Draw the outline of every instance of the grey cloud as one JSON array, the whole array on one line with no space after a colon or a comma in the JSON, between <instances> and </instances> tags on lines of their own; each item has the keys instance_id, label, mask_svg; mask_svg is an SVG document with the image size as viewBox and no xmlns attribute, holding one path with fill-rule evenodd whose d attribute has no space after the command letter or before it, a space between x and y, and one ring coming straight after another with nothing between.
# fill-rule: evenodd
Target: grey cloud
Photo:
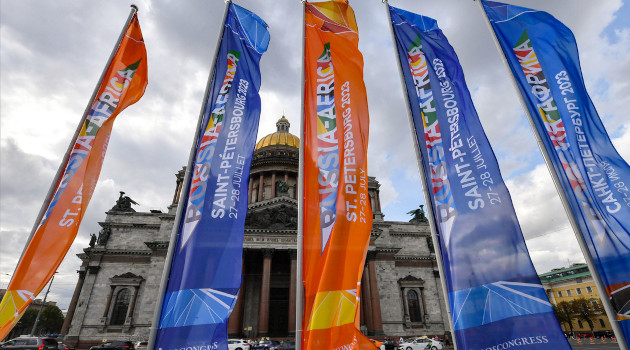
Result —
<instances>
[{"instance_id":1,"label":"grey cloud","mask_svg":"<svg viewBox=\"0 0 630 350\"><path fill-rule=\"evenodd\" d=\"M2 272L14 269L6 266L18 258L4 246L22 247L58 164L129 11L129 1L104 2L42 1L0 1L0 59L2 130L0 225L2 229ZM224 1L141 1L139 16L149 55L149 85L143 99L120 115L116 123L100 180L74 245L60 269L69 276L66 283L60 274L59 286L71 285L79 262L75 255L88 243L89 233L99 231L98 223L122 190L142 204L138 209L167 208L174 193L175 174L187 160L224 8ZM555 231L565 227L566 222L559 219L564 213L552 199L555 195L545 170L532 166L542 162L520 105L476 2L420 2L413 0L391 0L392 5L436 18L458 55L479 114L506 178L526 237L557 236ZM403 217L405 212L417 207L420 196L418 171L384 5L379 1L353 0L359 27L371 121L369 152L369 172L381 180L382 198L388 217ZM519 0L512 3L547 10L565 22L575 33L580 46L587 84L596 84L602 79L609 87L609 93L599 96L591 91L607 126L624 130L616 141L625 146L630 138L625 107L628 103L627 82L629 59L627 23L615 46L601 40L601 32L612 19L622 2ZM263 79L261 91L264 97L259 137L275 130L275 122L284 109L294 134L299 134L301 58L301 4L296 0L241 0L239 4L254 11L270 25L271 43L261 62ZM23 115L28 106L51 102L50 114ZM553 260L540 244L534 244L532 255L549 262ZM60 292L54 287L54 296L68 300L69 287ZM37 130L41 124L51 129Z\"/></svg>"}]
</instances>

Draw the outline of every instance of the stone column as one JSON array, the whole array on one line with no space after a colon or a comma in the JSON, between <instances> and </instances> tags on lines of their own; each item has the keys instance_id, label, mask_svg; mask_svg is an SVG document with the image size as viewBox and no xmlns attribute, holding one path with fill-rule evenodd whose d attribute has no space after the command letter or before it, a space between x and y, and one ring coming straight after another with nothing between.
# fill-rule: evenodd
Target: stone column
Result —
<instances>
[{"instance_id":1,"label":"stone column","mask_svg":"<svg viewBox=\"0 0 630 350\"><path fill-rule=\"evenodd\" d=\"M271 194L270 198L272 198L276 197L276 176L275 171L273 174L272 172L271 190Z\"/></svg>"},{"instance_id":2,"label":"stone column","mask_svg":"<svg viewBox=\"0 0 630 350\"><path fill-rule=\"evenodd\" d=\"M235 306L228 320L228 336L237 337L241 334L242 330L242 326L244 305L244 295L246 279L245 278L245 258L243 255L242 270L241 274L242 278L241 287L240 287Z\"/></svg>"},{"instance_id":3,"label":"stone column","mask_svg":"<svg viewBox=\"0 0 630 350\"><path fill-rule=\"evenodd\" d=\"M360 318L359 323L360 327L366 324L366 320L365 313L366 312L365 307L364 296L363 292L363 288L361 288L360 295L360 306L359 304L360 312Z\"/></svg>"},{"instance_id":4,"label":"stone column","mask_svg":"<svg viewBox=\"0 0 630 350\"><path fill-rule=\"evenodd\" d=\"M128 317L133 317L133 312L134 312L138 294L139 292L139 286L134 286L134 294L132 298L128 313Z\"/></svg>"},{"instance_id":5,"label":"stone column","mask_svg":"<svg viewBox=\"0 0 630 350\"><path fill-rule=\"evenodd\" d=\"M81 331L85 322L87 309L91 299L95 284L96 276L100 268L99 266L89 265L89 261L84 261L83 264L82 269L84 268L86 272L85 281L82 288L86 293L79 293L79 299L73 316L73 320L76 319L75 328L71 322L70 324L65 339L67 341L75 346L78 342ZM99 257L92 256L94 262L98 262Z\"/></svg>"},{"instance_id":6,"label":"stone column","mask_svg":"<svg viewBox=\"0 0 630 350\"><path fill-rule=\"evenodd\" d=\"M290 265L290 279L289 302L288 329L290 336L294 336L296 328L296 291L297 283L296 279L297 265L297 250L293 250L289 252L291 260Z\"/></svg>"},{"instance_id":7,"label":"stone column","mask_svg":"<svg viewBox=\"0 0 630 350\"><path fill-rule=\"evenodd\" d=\"M263 183L264 178L262 172L259 177L258 196L257 200L258 202L263 200L264 182Z\"/></svg>"},{"instance_id":8,"label":"stone column","mask_svg":"<svg viewBox=\"0 0 630 350\"><path fill-rule=\"evenodd\" d=\"M248 189L248 204L251 204L253 202L252 199L253 184L253 180L250 176L249 180Z\"/></svg>"},{"instance_id":9,"label":"stone column","mask_svg":"<svg viewBox=\"0 0 630 350\"><path fill-rule=\"evenodd\" d=\"M373 254L369 254L373 256L368 261L369 280L370 287L371 301L372 315L375 335L382 335L384 334L383 330L381 312L380 302L380 298L378 290L378 284L376 274L375 262L374 259Z\"/></svg>"},{"instance_id":10,"label":"stone column","mask_svg":"<svg viewBox=\"0 0 630 350\"><path fill-rule=\"evenodd\" d=\"M85 282L86 271L82 271L78 271L79 275L79 278L74 292L67 312L66 317L62 326L60 334L66 335L72 321L81 290L83 286L84 280Z\"/></svg>"},{"instance_id":11,"label":"stone column","mask_svg":"<svg viewBox=\"0 0 630 350\"><path fill-rule=\"evenodd\" d=\"M424 288L420 288L420 293L422 305L422 310L424 314L428 314L426 304L424 293Z\"/></svg>"},{"instance_id":12,"label":"stone column","mask_svg":"<svg viewBox=\"0 0 630 350\"><path fill-rule=\"evenodd\" d=\"M261 288L259 309L258 332L258 336L267 336L268 332L269 309L270 289L271 265L273 253L273 249L263 249L263 267Z\"/></svg>"},{"instance_id":13,"label":"stone column","mask_svg":"<svg viewBox=\"0 0 630 350\"><path fill-rule=\"evenodd\" d=\"M297 198L297 181L292 190L293 191L289 190L290 199L291 198ZM289 177L288 172L285 172L284 177L284 181L288 186L289 182Z\"/></svg>"},{"instance_id":14,"label":"stone column","mask_svg":"<svg viewBox=\"0 0 630 350\"><path fill-rule=\"evenodd\" d=\"M181 183L178 178L176 185L176 189L174 193L174 196L172 202L173 205L178 203L178 196L180 189Z\"/></svg>"},{"instance_id":15,"label":"stone column","mask_svg":"<svg viewBox=\"0 0 630 350\"><path fill-rule=\"evenodd\" d=\"M364 306L365 314L365 324L368 330L368 334L372 334L374 330L372 311L370 287L370 280L367 266L365 266L362 276L362 284L361 282L362 290L361 299Z\"/></svg>"},{"instance_id":16,"label":"stone column","mask_svg":"<svg viewBox=\"0 0 630 350\"><path fill-rule=\"evenodd\" d=\"M108 316L108 312L110 308L111 302L113 295L113 291L114 293L115 286L111 286L110 288L110 292L106 303L104 312L102 316L104 318L106 318Z\"/></svg>"},{"instance_id":17,"label":"stone column","mask_svg":"<svg viewBox=\"0 0 630 350\"><path fill-rule=\"evenodd\" d=\"M174 205L178 204L179 199L183 185L183 181L185 176L185 168L181 170L176 174L176 187L172 203L172 205Z\"/></svg>"},{"instance_id":18,"label":"stone column","mask_svg":"<svg viewBox=\"0 0 630 350\"><path fill-rule=\"evenodd\" d=\"M407 294L407 288L402 287L404 288L401 289L402 293L402 300L403 304L404 316L405 323L411 322L410 321L410 317L408 308L407 303L407 297L406 292Z\"/></svg>"}]
</instances>

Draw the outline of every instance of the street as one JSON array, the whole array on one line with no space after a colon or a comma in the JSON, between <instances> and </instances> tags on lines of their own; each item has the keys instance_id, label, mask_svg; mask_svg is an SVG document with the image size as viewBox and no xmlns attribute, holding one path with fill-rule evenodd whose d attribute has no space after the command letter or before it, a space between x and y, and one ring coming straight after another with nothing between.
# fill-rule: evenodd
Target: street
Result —
<instances>
[{"instance_id":1,"label":"street","mask_svg":"<svg viewBox=\"0 0 630 350\"><path fill-rule=\"evenodd\" d=\"M590 344L590 338L585 338L580 345L576 340L570 340L570 344L572 348L576 350L605 349L620 349L617 343L613 343L607 338L605 339L606 343L602 343L601 339L597 338L594 339L595 344Z\"/></svg>"},{"instance_id":2,"label":"street","mask_svg":"<svg viewBox=\"0 0 630 350\"><path fill-rule=\"evenodd\" d=\"M620 349L617 343L611 343L610 339L606 338L606 343L602 343L600 338L597 338L594 340L595 344L590 344L590 338L585 338L580 345L573 339L569 340L571 347L575 350L605 350L603 349L610 350L616 350ZM453 349L453 346L445 346L444 349L447 350Z\"/></svg>"}]
</instances>

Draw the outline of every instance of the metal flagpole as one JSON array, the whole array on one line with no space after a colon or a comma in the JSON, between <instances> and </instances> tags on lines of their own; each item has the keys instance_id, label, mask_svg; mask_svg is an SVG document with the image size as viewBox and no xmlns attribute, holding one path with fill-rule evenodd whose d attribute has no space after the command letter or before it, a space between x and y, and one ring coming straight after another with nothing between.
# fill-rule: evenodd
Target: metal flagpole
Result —
<instances>
[{"instance_id":1,"label":"metal flagpole","mask_svg":"<svg viewBox=\"0 0 630 350\"><path fill-rule=\"evenodd\" d=\"M562 188L560 180L557 174L553 169L553 164L541 138L536 129L533 117L530 113L525 101L519 90L516 80L511 71L510 67L486 12L481 1L473 0L478 2L494 41L511 78L513 84L537 141L537 144L542 154L571 225L599 293L603 305L616 337L621 350L628 350L627 344L616 317L617 314L613 308L605 288L598 273L591 256L574 214L569 204L566 194Z\"/></svg>"},{"instance_id":2,"label":"metal flagpole","mask_svg":"<svg viewBox=\"0 0 630 350\"><path fill-rule=\"evenodd\" d=\"M437 228L434 220L435 219L433 205L426 178L424 175L423 158L415 132L415 128L408 94L405 94L404 99L407 111L410 128L414 142L414 147L417 158L417 163L422 184L428 215L427 215L430 226L432 240L437 246L435 252L439 272L443 295L445 301L454 349L457 350L457 344L453 325L447 286L444 272L444 268L441 250L441 245L437 233ZM398 50L392 22L391 15L389 8L388 0L382 0L386 7L394 49L398 62L398 69L403 91L407 92L407 88L405 82Z\"/></svg>"},{"instance_id":3,"label":"metal flagpole","mask_svg":"<svg viewBox=\"0 0 630 350\"><path fill-rule=\"evenodd\" d=\"M71 152L75 144L81 130L98 92L98 91L102 84L107 71L110 66L115 55L134 15L138 12L138 8L132 4L130 13L114 47L90 99L85 109L81 119L55 176L36 219L28 239L25 245L19 261L21 261L24 254L31 240L39 227L41 221L46 212L63 174ZM17 264L13 274L14 276L17 269Z\"/></svg>"},{"instance_id":4,"label":"metal flagpole","mask_svg":"<svg viewBox=\"0 0 630 350\"><path fill-rule=\"evenodd\" d=\"M202 104L194 137L179 198L177 209L166 258L155 308L153 320L147 348L151 350L155 348L155 342L165 295L169 277L173 257L179 235L180 223L186 204L184 201L188 198L188 194L194 161L201 132L201 128L208 102L208 98L210 93L215 70L216 63L222 41L229 5L232 0L225 0L225 7L222 24L217 43Z\"/></svg>"},{"instance_id":5,"label":"metal flagpole","mask_svg":"<svg viewBox=\"0 0 630 350\"><path fill-rule=\"evenodd\" d=\"M303 63L301 75L301 113L300 136L299 161L298 176L298 216L297 239L297 253L296 284L296 350L301 350L302 345L303 302L303 225L304 203L304 139L305 119L306 115L304 110L305 106L305 51L305 22L306 0L300 0L302 4L303 19L302 22L302 59Z\"/></svg>"},{"instance_id":6,"label":"metal flagpole","mask_svg":"<svg viewBox=\"0 0 630 350\"><path fill-rule=\"evenodd\" d=\"M46 301L51 287L54 280L55 275L57 272L54 273L52 277L47 290L44 297L42 304L39 309L38 313L34 322L30 335L33 336L36 330L42 311L45 306Z\"/></svg>"}]
</instances>

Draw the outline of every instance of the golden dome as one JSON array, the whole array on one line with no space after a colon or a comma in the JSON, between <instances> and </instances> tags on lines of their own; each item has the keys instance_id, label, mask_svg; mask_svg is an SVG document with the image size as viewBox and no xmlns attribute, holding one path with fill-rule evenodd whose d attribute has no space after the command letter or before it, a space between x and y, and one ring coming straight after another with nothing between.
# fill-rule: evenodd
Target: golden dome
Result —
<instances>
[{"instance_id":1,"label":"golden dome","mask_svg":"<svg viewBox=\"0 0 630 350\"><path fill-rule=\"evenodd\" d=\"M255 151L268 146L288 146L292 147L299 148L300 144L300 139L296 136L288 132L289 130L290 124L283 114L276 124L277 128L277 132L265 136L260 140L259 140L255 147Z\"/></svg>"}]
</instances>

